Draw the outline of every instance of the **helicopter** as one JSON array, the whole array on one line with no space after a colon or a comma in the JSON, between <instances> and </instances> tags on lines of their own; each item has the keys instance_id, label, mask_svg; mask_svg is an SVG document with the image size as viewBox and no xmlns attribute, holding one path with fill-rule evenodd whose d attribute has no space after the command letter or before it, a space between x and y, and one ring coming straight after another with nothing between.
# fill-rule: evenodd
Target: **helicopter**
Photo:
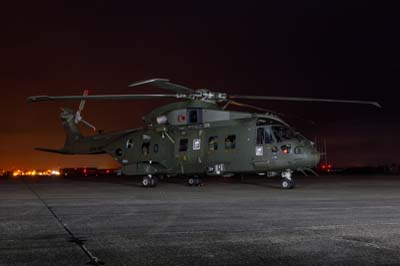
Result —
<instances>
[{"instance_id":1,"label":"helicopter","mask_svg":"<svg viewBox=\"0 0 400 266\"><path fill-rule=\"evenodd\" d=\"M160 179L166 176L185 176L190 186L200 185L204 176L227 176L253 174L281 177L281 189L291 189L295 187L293 171L311 171L319 163L320 155L314 143L295 130L278 115L270 110L239 102L238 100L255 100L340 103L373 105L380 108L379 102L369 101L268 96L232 95L222 92L216 92L205 89L194 89L170 82L168 79L155 78L129 84L129 88L147 85L174 92L167 94L125 94L91 95L86 91L81 95L57 96L40 95L28 97L27 102L38 102L62 100L81 100L77 112L63 107L60 115L66 134L66 139L62 149L34 148L40 151L64 154L109 154L121 165L120 173L124 175L142 176L142 186L147 187L155 187ZM171 98L179 101L160 106L143 117L144 127L91 135L83 137L77 125L81 123L95 130L95 126L83 119L82 114L86 100L148 100L161 98ZM228 105L254 109L257 112L247 112L228 110Z\"/></svg>"}]
</instances>

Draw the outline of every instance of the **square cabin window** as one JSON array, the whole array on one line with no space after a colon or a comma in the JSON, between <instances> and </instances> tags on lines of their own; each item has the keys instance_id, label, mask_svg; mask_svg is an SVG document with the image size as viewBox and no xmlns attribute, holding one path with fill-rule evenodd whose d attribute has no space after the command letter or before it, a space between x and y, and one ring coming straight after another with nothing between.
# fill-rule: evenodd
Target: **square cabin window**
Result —
<instances>
[{"instance_id":1,"label":"square cabin window","mask_svg":"<svg viewBox=\"0 0 400 266\"><path fill-rule=\"evenodd\" d=\"M179 152L183 152L187 151L188 147L188 139L180 139L179 146Z\"/></svg>"},{"instance_id":2,"label":"square cabin window","mask_svg":"<svg viewBox=\"0 0 400 266\"><path fill-rule=\"evenodd\" d=\"M214 151L218 150L218 137L216 136L211 136L209 139L208 143L208 147L209 151Z\"/></svg>"},{"instance_id":3,"label":"square cabin window","mask_svg":"<svg viewBox=\"0 0 400 266\"><path fill-rule=\"evenodd\" d=\"M228 135L225 139L225 149L235 149L236 145L236 135Z\"/></svg>"},{"instance_id":4,"label":"square cabin window","mask_svg":"<svg viewBox=\"0 0 400 266\"><path fill-rule=\"evenodd\" d=\"M142 154L146 156L149 154L150 150L150 142L144 142L141 147L142 151Z\"/></svg>"}]
</instances>

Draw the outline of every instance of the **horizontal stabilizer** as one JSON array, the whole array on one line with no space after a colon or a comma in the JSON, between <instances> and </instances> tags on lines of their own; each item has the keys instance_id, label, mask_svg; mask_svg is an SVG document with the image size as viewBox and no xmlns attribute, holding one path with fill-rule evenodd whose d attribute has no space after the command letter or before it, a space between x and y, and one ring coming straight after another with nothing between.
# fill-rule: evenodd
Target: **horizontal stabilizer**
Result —
<instances>
[{"instance_id":1,"label":"horizontal stabilizer","mask_svg":"<svg viewBox=\"0 0 400 266\"><path fill-rule=\"evenodd\" d=\"M58 150L57 149L53 149L45 148L38 147L34 149L36 150L46 152L56 153L61 154L70 154L70 153L62 149Z\"/></svg>"}]
</instances>

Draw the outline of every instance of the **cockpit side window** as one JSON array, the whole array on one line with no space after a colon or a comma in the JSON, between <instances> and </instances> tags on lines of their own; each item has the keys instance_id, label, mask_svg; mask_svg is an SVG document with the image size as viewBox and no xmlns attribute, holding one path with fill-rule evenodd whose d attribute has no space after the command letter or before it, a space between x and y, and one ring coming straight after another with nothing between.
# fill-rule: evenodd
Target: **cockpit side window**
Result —
<instances>
[{"instance_id":1,"label":"cockpit side window","mask_svg":"<svg viewBox=\"0 0 400 266\"><path fill-rule=\"evenodd\" d=\"M256 144L264 144L264 135L265 137L264 129L263 127L259 127L258 129L257 127L257 133Z\"/></svg>"},{"instance_id":2,"label":"cockpit side window","mask_svg":"<svg viewBox=\"0 0 400 266\"><path fill-rule=\"evenodd\" d=\"M258 127L257 129L256 140L256 144L258 145L265 144L269 144L273 142L273 138L271 133L270 128L269 126L265 127Z\"/></svg>"},{"instance_id":3,"label":"cockpit side window","mask_svg":"<svg viewBox=\"0 0 400 266\"><path fill-rule=\"evenodd\" d=\"M272 129L274 135L277 142L280 142L291 139L294 137L294 133L293 132L290 128L282 126L273 126Z\"/></svg>"},{"instance_id":4,"label":"cockpit side window","mask_svg":"<svg viewBox=\"0 0 400 266\"><path fill-rule=\"evenodd\" d=\"M270 130L270 128L265 128L265 133L264 142L265 144L269 144L273 142L272 134Z\"/></svg>"}]
</instances>

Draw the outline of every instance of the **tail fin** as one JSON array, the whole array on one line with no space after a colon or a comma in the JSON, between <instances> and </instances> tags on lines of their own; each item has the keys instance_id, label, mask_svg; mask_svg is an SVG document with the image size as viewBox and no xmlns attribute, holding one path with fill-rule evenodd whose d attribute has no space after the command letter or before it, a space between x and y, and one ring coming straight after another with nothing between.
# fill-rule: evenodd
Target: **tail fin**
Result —
<instances>
[{"instance_id":1,"label":"tail fin","mask_svg":"<svg viewBox=\"0 0 400 266\"><path fill-rule=\"evenodd\" d=\"M66 132L66 140L64 145L64 149L68 149L72 144L82 139L83 137L78 128L76 123L75 122L75 118L74 113L71 109L65 108L63 108L60 117L63 123L64 128Z\"/></svg>"}]
</instances>

